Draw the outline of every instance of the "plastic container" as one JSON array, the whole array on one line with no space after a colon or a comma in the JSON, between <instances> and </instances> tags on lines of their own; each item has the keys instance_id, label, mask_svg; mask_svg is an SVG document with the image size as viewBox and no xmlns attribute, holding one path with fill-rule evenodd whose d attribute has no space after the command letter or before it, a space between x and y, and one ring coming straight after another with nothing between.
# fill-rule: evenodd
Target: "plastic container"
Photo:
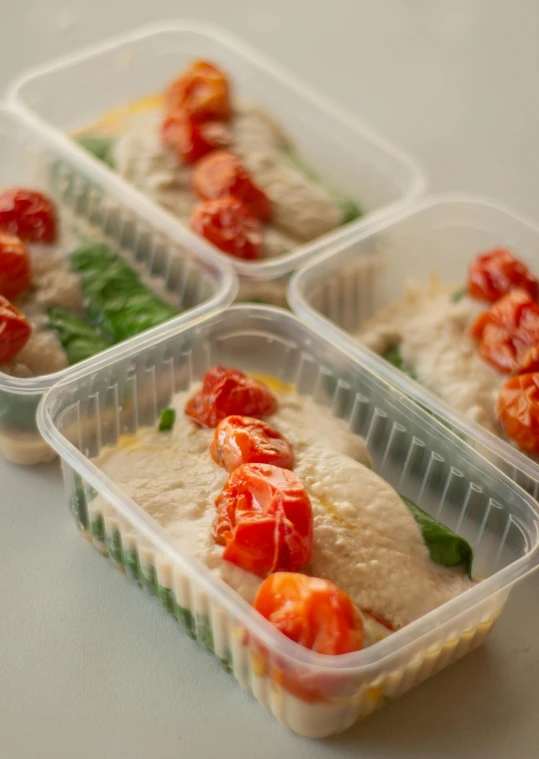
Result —
<instances>
[{"instance_id":1,"label":"plastic container","mask_svg":"<svg viewBox=\"0 0 539 759\"><path fill-rule=\"evenodd\" d=\"M17 116L0 110L0 186L25 185L42 189L55 199L59 212L61 225L73 225L84 233L107 242L114 248L123 252L155 278L156 285L162 285L182 312L173 322L183 322L231 302L235 296L237 285L236 277L230 267L220 260L186 248L179 240L173 240L146 216L139 215L127 205L127 198L87 172L85 163L74 158L43 138ZM43 393L72 372L72 367L53 374L32 378L16 378L0 372L0 453L15 463L33 464L51 459L54 454L41 438L37 429L35 416L38 403ZM116 348L106 350L107 360L111 360ZM161 327L151 330L152 339L156 339ZM132 338L132 343L136 345L138 338Z\"/></svg>"},{"instance_id":2,"label":"plastic container","mask_svg":"<svg viewBox=\"0 0 539 759\"><path fill-rule=\"evenodd\" d=\"M10 103L35 124L58 136L91 125L103 114L149 94L160 93L171 79L194 58L210 58L225 68L239 94L261 104L281 123L311 167L330 185L354 198L368 216L277 258L254 262L231 259L240 276L240 296L245 300L261 299L285 305L285 287L290 274L311 256L331 243L344 239L355 231L362 229L372 220L386 215L417 198L424 191L425 177L414 161L272 61L261 55L246 43L219 29L197 22L179 20L158 23L114 38L47 65L40 66L22 75L9 90ZM186 231L186 227L162 208L152 204L156 213ZM227 256L192 233L193 244L211 248L221 259ZM94 164L94 159L77 147L78 151Z\"/></svg>"},{"instance_id":3,"label":"plastic container","mask_svg":"<svg viewBox=\"0 0 539 759\"><path fill-rule=\"evenodd\" d=\"M366 366L282 309L238 305L187 326L169 326L156 342L143 338L144 345L122 345L112 362L98 357L49 392L38 409L40 431L61 456L67 497L78 527L122 570L156 595L192 637L214 652L226 669L282 722L300 734L319 738L344 729L481 644L501 612L512 585L538 565L538 514L534 500L471 448ZM366 439L377 473L467 539L475 549L474 575L487 578L460 596L368 649L335 658L313 653L284 637L232 590L195 559L179 552L165 531L90 461L123 432L135 432L139 425L154 424L173 393L185 389L216 362L280 378L349 422L352 430ZM113 516L104 517L91 504L99 493L111 507ZM178 418L176 425L190 421Z\"/></svg>"},{"instance_id":4,"label":"plastic container","mask_svg":"<svg viewBox=\"0 0 539 759\"><path fill-rule=\"evenodd\" d=\"M508 247L539 275L539 226L495 202L466 195L454 195L428 199L393 220L379 224L369 232L332 248L307 265L293 277L289 291L289 303L298 315L353 353L411 397L425 405L452 427L459 428L467 440L526 490L537 497L539 493L539 464L515 448L455 410L448 404L368 349L360 345L350 334L358 331L364 322L380 309L403 296L406 281L427 285L430 274L435 271L442 280L457 284L466 282L468 263L478 254L494 247Z\"/></svg>"}]
</instances>

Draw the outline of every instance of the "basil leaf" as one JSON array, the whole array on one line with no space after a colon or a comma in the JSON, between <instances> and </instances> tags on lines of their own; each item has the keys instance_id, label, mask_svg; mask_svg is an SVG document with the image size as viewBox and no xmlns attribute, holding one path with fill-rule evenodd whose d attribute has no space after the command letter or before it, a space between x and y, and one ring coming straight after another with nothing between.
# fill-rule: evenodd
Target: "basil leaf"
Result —
<instances>
[{"instance_id":1,"label":"basil leaf","mask_svg":"<svg viewBox=\"0 0 539 759\"><path fill-rule=\"evenodd\" d=\"M412 379L417 380L417 376L411 366L403 359L398 346L394 345L388 348L382 355L382 357L396 368L402 371Z\"/></svg>"},{"instance_id":2,"label":"basil leaf","mask_svg":"<svg viewBox=\"0 0 539 759\"><path fill-rule=\"evenodd\" d=\"M71 266L79 275L84 295L86 299L89 318L100 330L111 338L113 342L120 342L166 321L177 315L177 310L157 296L154 292L143 283L137 273L119 256L102 243L84 245L71 254Z\"/></svg>"},{"instance_id":3,"label":"basil leaf","mask_svg":"<svg viewBox=\"0 0 539 759\"><path fill-rule=\"evenodd\" d=\"M332 198L335 204L341 212L341 224L344 225L361 217L363 213L355 201L347 196L329 187L323 182L315 171L301 158L297 152L289 148L282 148L281 152L285 160L292 166L313 182L325 188Z\"/></svg>"},{"instance_id":4,"label":"basil leaf","mask_svg":"<svg viewBox=\"0 0 539 759\"><path fill-rule=\"evenodd\" d=\"M176 417L176 413L175 409L171 408L167 408L162 411L158 428L159 431L171 431L174 426Z\"/></svg>"},{"instance_id":5,"label":"basil leaf","mask_svg":"<svg viewBox=\"0 0 539 759\"><path fill-rule=\"evenodd\" d=\"M423 538L428 549L432 562L445 567L452 567L463 566L470 578L472 577L473 551L468 542L432 517L425 512L409 499L401 495L399 495L412 514L422 532Z\"/></svg>"},{"instance_id":6,"label":"basil leaf","mask_svg":"<svg viewBox=\"0 0 539 759\"><path fill-rule=\"evenodd\" d=\"M451 295L451 298L452 302L456 303L462 300L463 298L466 294L466 287L462 287L456 291Z\"/></svg>"},{"instance_id":7,"label":"basil leaf","mask_svg":"<svg viewBox=\"0 0 539 759\"><path fill-rule=\"evenodd\" d=\"M92 154L95 158L111 168L114 168L113 150L115 142L113 138L103 136L87 135L76 139L77 144Z\"/></svg>"},{"instance_id":8,"label":"basil leaf","mask_svg":"<svg viewBox=\"0 0 539 759\"><path fill-rule=\"evenodd\" d=\"M51 307L48 311L50 329L55 330L65 352L70 365L80 362L108 348L111 344L89 324L80 318L59 307Z\"/></svg>"}]
</instances>

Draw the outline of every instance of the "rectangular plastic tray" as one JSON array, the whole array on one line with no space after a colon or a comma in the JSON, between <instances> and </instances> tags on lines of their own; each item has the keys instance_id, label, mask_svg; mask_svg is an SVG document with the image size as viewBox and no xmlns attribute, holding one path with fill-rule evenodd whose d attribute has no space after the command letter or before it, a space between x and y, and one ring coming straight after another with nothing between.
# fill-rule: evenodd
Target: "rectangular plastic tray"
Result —
<instances>
[{"instance_id":1,"label":"rectangular plastic tray","mask_svg":"<svg viewBox=\"0 0 539 759\"><path fill-rule=\"evenodd\" d=\"M466 439L525 489L537 497L539 493L539 464L476 423L467 419L448 404L368 349L360 345L350 334L356 332L375 312L404 295L406 281L426 285L433 271L444 281L465 284L469 263L476 254L497 247L507 247L528 264L531 270L539 274L539 226L495 202L466 195L454 195L424 200L414 208L403 212L393 220L380 223L373 229L331 249L308 264L293 277L288 294L290 305L299 316L350 351L410 396L430 409L451 426L460 428Z\"/></svg>"},{"instance_id":2,"label":"rectangular plastic tray","mask_svg":"<svg viewBox=\"0 0 539 759\"><path fill-rule=\"evenodd\" d=\"M481 644L501 612L512 585L538 564L538 515L534 500L462 441L366 366L282 309L249 305L232 307L189 326L169 326L156 341L121 347L112 362L99 357L47 393L38 413L40 431L61 456L67 499L80 530L123 571L153 593L193 638L213 651L227 670L282 722L300 734L319 737L339 732ZM185 389L215 362L277 377L349 421L351 430L365 438L377 472L401 492L465 537L475 549L474 575L487 578L462 595L371 647L345 656L329 657L314 653L285 638L199 561L177 551L170 536L89 460L108 444L146 424L154 424L174 393ZM98 493L106 499L113 511L105 516L90 505ZM187 419L178 418L175 424L189 424Z\"/></svg>"},{"instance_id":3,"label":"rectangular plastic tray","mask_svg":"<svg viewBox=\"0 0 539 759\"><path fill-rule=\"evenodd\" d=\"M219 29L202 23L180 20L159 23L124 34L47 65L40 66L22 75L11 87L8 96L12 105L35 124L60 136L90 125L105 113L146 95L162 92L167 83L193 58L213 59L228 72L238 93L266 107L285 129L309 163L327 183L355 199L369 215L282 256L260 262L231 260L241 279L240 294L244 300L259 298L285 303L285 286L289 276L302 262L331 243L338 241L417 198L424 191L425 177L414 161L274 62L260 54L246 43ZM221 258L225 255L192 233L178 220L152 202L155 213L192 235L194 245L208 247ZM97 165L91 156L77 147L78 152ZM109 171L100 164L99 171Z\"/></svg>"},{"instance_id":4,"label":"rectangular plastic tray","mask_svg":"<svg viewBox=\"0 0 539 759\"><path fill-rule=\"evenodd\" d=\"M17 116L0 110L0 187L25 185L42 189L54 199L59 210L60 223L73 225L84 233L107 242L114 248L121 250L170 292L182 313L172 321L183 322L233 301L237 287L236 277L226 262L187 248L180 238L173 239L145 216L136 212L136 201L129 203L129 193L119 192L88 172L86 163L64 151L62 147L49 142ZM41 438L37 429L35 414L41 395L58 381L69 375L72 367L53 374L32 378L16 378L0 372L0 453L15 463L32 464L50 459L54 454ZM116 349L112 347L105 353L110 361ZM150 332L156 338L160 331L158 327ZM139 338L132 338L133 345Z\"/></svg>"}]
</instances>

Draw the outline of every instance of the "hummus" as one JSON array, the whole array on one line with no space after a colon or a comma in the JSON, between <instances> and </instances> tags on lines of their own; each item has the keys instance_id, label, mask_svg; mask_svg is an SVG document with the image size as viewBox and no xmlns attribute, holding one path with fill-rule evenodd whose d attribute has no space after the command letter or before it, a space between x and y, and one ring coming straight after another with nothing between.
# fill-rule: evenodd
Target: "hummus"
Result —
<instances>
[{"instance_id":1,"label":"hummus","mask_svg":"<svg viewBox=\"0 0 539 759\"><path fill-rule=\"evenodd\" d=\"M467 589L473 583L459 570L448 570L433 563L415 520L397 493L370 468L370 460L364 440L352 433L344 421L334 418L329 410L293 392L276 393L279 403L278 411L267 420L287 437L294 450L296 473L308 491L313 509L314 543L312 558L306 572L332 581L349 594L359 609L385 619L398 629ZM212 538L211 527L216 515L214 503L229 474L212 460L209 448L215 430L201 428L184 416L185 402L198 387L174 397L177 420L172 432L161 433L155 428L142 428L134 435L121 437L115 446L104 448L94 462L142 508L172 535L179 549L194 555L251 603L262 580L222 559L223 550ZM112 513L99 495L90 505L91 515ZM370 625L366 639L371 643L382 636Z\"/></svg>"},{"instance_id":2,"label":"hummus","mask_svg":"<svg viewBox=\"0 0 539 759\"><path fill-rule=\"evenodd\" d=\"M244 102L238 102L230 126L232 141L231 150L238 155L256 182L264 191L272 203L272 220L263 229L263 258L276 257L331 231L346 222L342 209L332 193L310 175L294 164L291 142L276 123L260 107ZM86 129L80 136L109 136L115 138L109 158L114 168L121 176L189 226L192 212L198 200L191 188L192 166L181 162L174 150L162 144L160 134L161 112L150 99L148 109L134 107L125 109L114 121L106 117L91 128Z\"/></svg>"},{"instance_id":3,"label":"hummus","mask_svg":"<svg viewBox=\"0 0 539 759\"><path fill-rule=\"evenodd\" d=\"M83 297L77 275L70 270L69 264L65 257L66 247L65 242L56 245L26 244L30 254L32 273L32 283L29 289L14 301L14 305L24 313L32 328L30 339L18 354L13 362L1 367L1 371L12 376L26 378L54 373L68 367L67 357L57 336L49 327L48 309L52 306L57 306L79 315L83 315Z\"/></svg>"},{"instance_id":4,"label":"hummus","mask_svg":"<svg viewBox=\"0 0 539 759\"><path fill-rule=\"evenodd\" d=\"M453 290L434 281L427 289L410 288L405 297L376 313L372 319L365 323L356 336L361 343L382 356L390 347L397 346L403 360L413 371L418 381L473 421L478 423L496 434L500 434L495 412L496 400L500 387L506 378L487 364L478 354L476 342L468 336L468 329L481 311L485 310L485 305L465 295L456 303L452 298Z\"/></svg>"}]
</instances>

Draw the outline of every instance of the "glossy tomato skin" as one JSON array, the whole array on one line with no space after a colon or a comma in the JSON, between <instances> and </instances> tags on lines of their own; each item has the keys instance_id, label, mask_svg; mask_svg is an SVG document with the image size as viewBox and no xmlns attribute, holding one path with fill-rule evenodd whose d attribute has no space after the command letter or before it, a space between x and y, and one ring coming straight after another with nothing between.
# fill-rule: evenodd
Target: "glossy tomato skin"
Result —
<instances>
[{"instance_id":1,"label":"glossy tomato skin","mask_svg":"<svg viewBox=\"0 0 539 759\"><path fill-rule=\"evenodd\" d=\"M14 306L10 302L7 298L0 296L0 365L8 364L14 360L20 351L28 341L31 335L32 330L30 325L25 316Z\"/></svg>"},{"instance_id":2,"label":"glossy tomato skin","mask_svg":"<svg viewBox=\"0 0 539 759\"><path fill-rule=\"evenodd\" d=\"M168 114L173 114L179 111L189 113L198 121L218 120L223 121L228 121L232 113L228 80L224 74L215 64L205 60L198 60L193 62L189 68L172 82L165 93L165 106Z\"/></svg>"},{"instance_id":3,"label":"glossy tomato skin","mask_svg":"<svg viewBox=\"0 0 539 759\"><path fill-rule=\"evenodd\" d=\"M184 112L178 112L165 118L161 131L163 143L174 149L180 159L186 163L194 163L215 149L229 146L231 139L230 132L224 123L216 121L198 122L190 115Z\"/></svg>"},{"instance_id":4,"label":"glossy tomato skin","mask_svg":"<svg viewBox=\"0 0 539 759\"><path fill-rule=\"evenodd\" d=\"M470 328L470 336L479 342L479 355L501 373L518 373L522 371L530 371L537 367L539 339L539 307L526 291L517 289L511 291L494 303L490 310L481 314Z\"/></svg>"},{"instance_id":5,"label":"glossy tomato skin","mask_svg":"<svg viewBox=\"0 0 539 759\"><path fill-rule=\"evenodd\" d=\"M276 572L268 577L260 587L254 601L253 607L290 639L309 649L321 654L332 655L346 654L361 649L364 644L364 631L361 617L348 595L335 585L327 580L289 572Z\"/></svg>"},{"instance_id":6,"label":"glossy tomato skin","mask_svg":"<svg viewBox=\"0 0 539 759\"><path fill-rule=\"evenodd\" d=\"M30 263L30 258L28 250L20 238L0 230L0 294L11 300L15 299L25 291L29 286L31 282L32 275Z\"/></svg>"},{"instance_id":7,"label":"glossy tomato skin","mask_svg":"<svg viewBox=\"0 0 539 759\"><path fill-rule=\"evenodd\" d=\"M265 422L252 417L236 415L225 417L217 426L211 446L211 452L213 459L230 473L239 466L246 463L266 463L292 470L294 462L293 450L290 444L282 434Z\"/></svg>"},{"instance_id":8,"label":"glossy tomato skin","mask_svg":"<svg viewBox=\"0 0 539 759\"><path fill-rule=\"evenodd\" d=\"M475 258L469 268L467 288L469 296L479 299L494 302L512 290L518 288L526 291L535 302L539 296L539 282L529 270L525 264L517 259L507 249L494 249Z\"/></svg>"},{"instance_id":9,"label":"glossy tomato skin","mask_svg":"<svg viewBox=\"0 0 539 759\"><path fill-rule=\"evenodd\" d=\"M217 516L213 526L213 535L217 543L225 546L223 558L261 577L279 570L298 571L304 568L310 560L312 551L313 529L312 507L306 490L299 478L291 471L267 464L244 464L234 470L230 475L220 495L216 500Z\"/></svg>"},{"instance_id":10,"label":"glossy tomato skin","mask_svg":"<svg viewBox=\"0 0 539 759\"><path fill-rule=\"evenodd\" d=\"M517 443L520 448L529 453L539 454L539 372L515 375L507 380L499 391L496 408L498 419L506 435Z\"/></svg>"},{"instance_id":11,"label":"glossy tomato skin","mask_svg":"<svg viewBox=\"0 0 539 759\"><path fill-rule=\"evenodd\" d=\"M231 196L220 199L200 202L195 208L191 221L191 225L195 232L202 236L221 250L237 258L248 260L256 260L261 257L262 249L262 230L259 220L236 198Z\"/></svg>"},{"instance_id":12,"label":"glossy tomato skin","mask_svg":"<svg viewBox=\"0 0 539 759\"><path fill-rule=\"evenodd\" d=\"M257 418L272 415L277 409L277 400L268 387L262 383L249 377L236 369L216 365L207 372L203 380L201 390L189 399L184 412L200 425L213 428L224 418L233 415L243 415Z\"/></svg>"},{"instance_id":13,"label":"glossy tomato skin","mask_svg":"<svg viewBox=\"0 0 539 759\"><path fill-rule=\"evenodd\" d=\"M249 211L263 222L269 221L271 214L271 202L262 189L257 186L237 156L227 150L216 150L198 162L194 169L192 179L192 186L195 193L203 200L212 200L225 197L230 195L240 200Z\"/></svg>"},{"instance_id":14,"label":"glossy tomato skin","mask_svg":"<svg viewBox=\"0 0 539 759\"><path fill-rule=\"evenodd\" d=\"M32 242L53 243L56 239L56 216L54 206L51 200L42 193L27 188L11 188L0 193L0 229L10 234L15 235L25 242Z\"/></svg>"}]
</instances>

